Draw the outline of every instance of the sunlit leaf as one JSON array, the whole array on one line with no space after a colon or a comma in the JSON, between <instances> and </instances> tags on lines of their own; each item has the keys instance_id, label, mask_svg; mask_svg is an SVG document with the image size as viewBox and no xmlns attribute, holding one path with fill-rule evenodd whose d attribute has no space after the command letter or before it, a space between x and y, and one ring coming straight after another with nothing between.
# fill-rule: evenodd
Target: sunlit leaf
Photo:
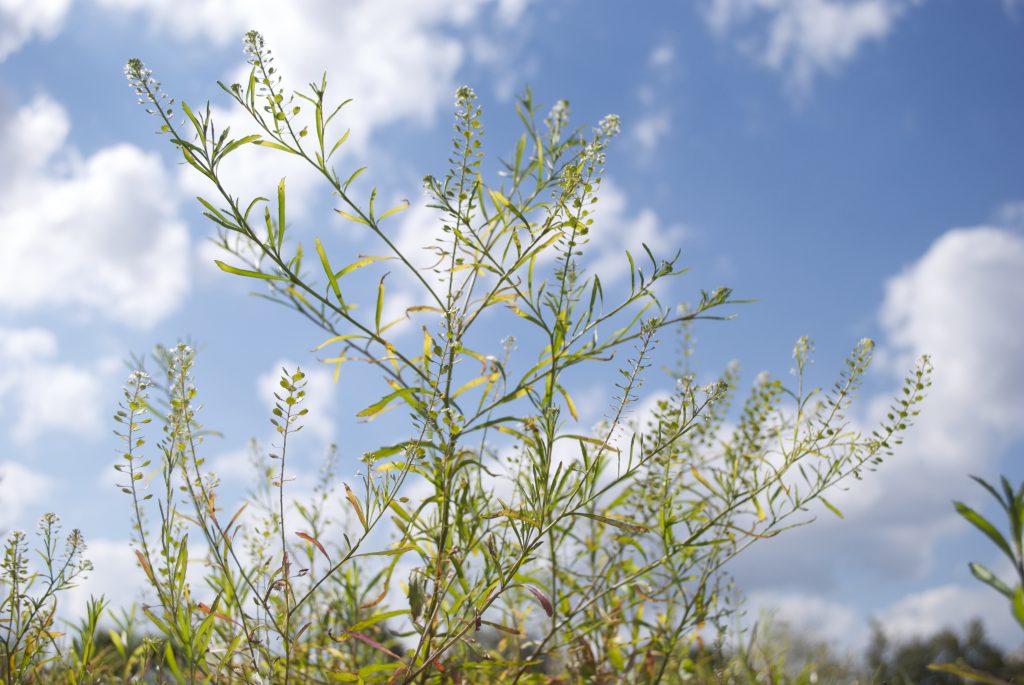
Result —
<instances>
[{"instance_id":1,"label":"sunlit leaf","mask_svg":"<svg viewBox=\"0 0 1024 685\"><path fill-rule=\"evenodd\" d=\"M314 537L304 532L296 531L295 535L312 544L320 551L330 564L330 558L324 546Z\"/></svg>"},{"instance_id":2,"label":"sunlit leaf","mask_svg":"<svg viewBox=\"0 0 1024 685\"><path fill-rule=\"evenodd\" d=\"M354 509L358 519L363 527L364 531L368 529L366 519L359 501L352 490L347 484L343 484L344 486L346 497Z\"/></svg>"},{"instance_id":3,"label":"sunlit leaf","mask_svg":"<svg viewBox=\"0 0 1024 685\"><path fill-rule=\"evenodd\" d=\"M236 275L253 278L268 280L288 280L283 276L248 270L231 266L219 260L214 260L215 264L223 271Z\"/></svg>"},{"instance_id":4,"label":"sunlit leaf","mask_svg":"<svg viewBox=\"0 0 1024 685\"><path fill-rule=\"evenodd\" d=\"M645 533L649 531L649 527L633 522L609 517L586 512L578 512L573 512L574 515L587 518L636 534Z\"/></svg>"}]
</instances>

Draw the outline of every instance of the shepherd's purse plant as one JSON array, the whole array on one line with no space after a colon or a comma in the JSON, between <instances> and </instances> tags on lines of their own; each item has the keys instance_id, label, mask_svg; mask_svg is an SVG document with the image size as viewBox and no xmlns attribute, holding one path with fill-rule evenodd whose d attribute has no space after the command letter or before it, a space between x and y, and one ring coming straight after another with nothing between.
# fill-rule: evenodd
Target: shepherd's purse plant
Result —
<instances>
[{"instance_id":1,"label":"shepherd's purse plant","mask_svg":"<svg viewBox=\"0 0 1024 685\"><path fill-rule=\"evenodd\" d=\"M734 419L729 412L739 373L731 367L715 382L699 387L690 366L689 328L735 304L728 288L699 293L690 307L665 302L682 273L677 255L624 254L629 284L615 289L585 268L594 221L608 146L619 130L619 119L609 115L593 129L570 129L568 105L559 101L541 121L529 91L516 104L523 130L495 183L484 177L482 112L472 89L456 92L454 133L447 171L422 181L431 206L441 217L428 269L399 247L394 218L408 203L382 208L377 190L363 191L362 169L343 169L345 104L328 98L326 77L302 90L289 89L258 32L243 39L251 71L247 82L219 85L251 121L251 134L217 127L210 110L173 101L139 59L125 67L129 83L187 165L210 182L211 193L199 200L225 254L218 267L258 285L263 296L290 309L322 331L318 352L343 385L345 364L369 364L380 376L380 391L356 416L386 422L392 440L359 456L359 471L343 473L328 459L312 500L292 504L288 493L290 441L305 421L305 372L283 369L272 418L277 437L263 465L260 484L248 502L226 508L205 458L191 346L159 348L151 375L141 368L130 376L118 416L124 456L118 468L134 522L135 554L150 586L143 612L157 634L148 676L173 682L325 683L329 682L456 683L676 683L691 678L689 652L733 611L725 565L750 545L803 521L815 503L839 513L825 494L841 482L862 477L898 445L929 385L930 364L924 358L909 372L886 420L871 433L860 433L847 417L874 350L870 340L858 342L831 389L804 386L813 345L799 338L792 384L761 375ZM274 178L267 197L241 197L220 172L224 159L243 150L300 159L320 176L338 215L377 243L374 255L338 255L319 238L301 243L289 231L285 180ZM655 349L669 338L684 340L673 392L637 411ZM592 427L580 422L572 379L617 370L604 421ZM390 290L398 279L415 292L414 303L393 321L385 318Z\"/></svg>"}]
</instances>

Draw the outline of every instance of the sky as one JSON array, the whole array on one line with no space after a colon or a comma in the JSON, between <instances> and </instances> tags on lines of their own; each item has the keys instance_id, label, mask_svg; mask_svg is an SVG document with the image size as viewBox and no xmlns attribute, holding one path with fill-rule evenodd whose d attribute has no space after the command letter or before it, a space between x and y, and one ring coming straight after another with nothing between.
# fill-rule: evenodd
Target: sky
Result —
<instances>
[{"instance_id":1,"label":"sky","mask_svg":"<svg viewBox=\"0 0 1024 685\"><path fill-rule=\"evenodd\" d=\"M709 379L736 358L746 385L762 370L787 378L795 339L806 334L817 343L813 380L827 386L861 337L877 340L876 358L854 416L864 426L876 421L917 355L931 354L936 376L922 415L895 456L835 498L846 519L815 511L818 521L751 549L730 568L753 610L770 607L801 630L851 648L863 646L875 617L897 638L924 634L980 616L1002 645L1020 647L1023 640L1000 596L970 577L968 560L1006 570L996 551L954 514L952 499L996 513L969 475L1024 480L1024 3L1014 0L709 0L626 4L607 0L297 0L0 0L0 530L28 527L46 510L83 529L96 570L75 596L96 592L129 602L137 574L128 542L128 502L115 488L113 415L131 356L185 338L197 343L205 424L223 433L204 447L230 489L245 490L247 441L269 437L268 415L280 367L301 365L310 372L310 418L297 468L309 480L330 443L339 443L340 471L354 473L357 446L381 437L351 417L366 404L369 378L344 372L336 385L311 350L324 336L296 317L250 295L250 285L216 270L211 235L193 197L206 188L184 168L124 82L126 59L140 56L175 97L198 105L210 99L218 120L244 125L215 85L246 72L240 39L249 28L261 30L290 83L303 84L327 72L331 94L354 99L344 115L352 133L342 163L364 165L384 196L414 203L396 222L397 239L410 246L431 229L419 179L445 170L455 89L470 84L483 108L491 174L518 134L514 98L530 85L539 103L569 100L574 124L592 125L610 111L621 116L622 133L611 147L588 266L612 285L625 278L623 251L645 244L691 268L671 297L690 301L720 284L755 302L734 307L735 320L696 327L698 368ZM243 193L268 194L287 175L292 218L301 237L321 236L339 253L359 254L367 242L330 213L331 200L304 170L274 158L273 164L236 164L230 180ZM608 393L598 381L578 387L583 422L600 420ZM651 392L671 385L652 379Z\"/></svg>"}]
</instances>

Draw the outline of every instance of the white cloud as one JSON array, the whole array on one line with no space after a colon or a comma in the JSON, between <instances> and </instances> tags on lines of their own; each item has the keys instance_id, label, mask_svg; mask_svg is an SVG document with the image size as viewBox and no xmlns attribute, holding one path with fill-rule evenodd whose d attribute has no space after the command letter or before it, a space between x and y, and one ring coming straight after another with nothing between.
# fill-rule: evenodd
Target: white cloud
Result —
<instances>
[{"instance_id":1,"label":"white cloud","mask_svg":"<svg viewBox=\"0 0 1024 685\"><path fill-rule=\"evenodd\" d=\"M646 155L652 154L671 131L671 120L668 112L653 112L647 114L630 127L630 133L633 140L640 148L640 152Z\"/></svg>"},{"instance_id":2,"label":"white cloud","mask_svg":"<svg viewBox=\"0 0 1024 685\"><path fill-rule=\"evenodd\" d=\"M158 0L99 0L110 9L146 11L156 29L169 31L182 40L211 40L222 47L239 41L250 27L263 32L286 86L300 87L328 73L330 89L338 99L355 99L340 117L353 130L350 143L361 149L373 128L404 120L430 124L438 110L449 107L456 85L454 77L466 54L460 41L449 34L449 29L464 27L479 18L488 0L458 0L441 4L414 0L383 3L366 0L345 3L311 0L289 3L242 0L227 0L217 3L189 0L171 4ZM500 18L515 22L527 4L522 0L502 0L498 8ZM233 78L243 83L248 74L247 64L234 69Z\"/></svg>"},{"instance_id":3,"label":"white cloud","mask_svg":"<svg viewBox=\"0 0 1024 685\"><path fill-rule=\"evenodd\" d=\"M0 63L36 36L46 39L54 37L61 29L66 15L71 4L71 0L0 0Z\"/></svg>"},{"instance_id":4,"label":"white cloud","mask_svg":"<svg viewBox=\"0 0 1024 685\"><path fill-rule=\"evenodd\" d=\"M333 419L335 386L331 372L323 368L311 368L307 366L302 369L305 376L305 387L306 397L301 406L309 410L307 415L300 420L300 424L305 426L302 431L312 433L325 442L330 442L334 439L335 425ZM282 359L277 361L270 371L257 377L257 386L260 398L268 406L268 411L273 409L276 402L275 393L284 397L287 393L279 384L283 374L282 368L292 375L301 365L291 360Z\"/></svg>"},{"instance_id":5,"label":"white cloud","mask_svg":"<svg viewBox=\"0 0 1024 685\"><path fill-rule=\"evenodd\" d=\"M521 20L524 13L533 0L498 0L498 13L501 20L507 25L517 24Z\"/></svg>"},{"instance_id":6,"label":"white cloud","mask_svg":"<svg viewBox=\"0 0 1024 685\"><path fill-rule=\"evenodd\" d=\"M529 5L530 0L459 0L444 3L401 0L385 3L363 0L341 3L324 0L300 0L289 4L267 0L225 0L215 3L199 0L168 3L163 0L98 0L110 10L144 12L154 31L168 32L183 41L208 40L221 47L238 44L239 64L223 77L226 82L247 82L250 67L242 61L241 40L247 30L255 28L265 36L286 89L304 88L327 72L329 102L354 99L336 119L337 128L328 135L338 136L350 127L352 133L334 161L343 178L360 164L351 157L364 158L375 130L400 122L432 125L438 112L450 111L458 70L467 59L467 42L454 32L474 27L465 34L491 42L492 67L504 72L510 69L496 32L508 33ZM242 148L226 161L221 171L231 192L244 198L267 194L282 176L288 176L294 216L301 219L310 192L324 182L302 160L266 149ZM214 119L221 128L230 125L234 133L255 132L256 126L238 108L213 108ZM184 176L186 187L205 195L211 192L206 180L188 168ZM152 64L158 74L161 65Z\"/></svg>"},{"instance_id":7,"label":"white cloud","mask_svg":"<svg viewBox=\"0 0 1024 685\"><path fill-rule=\"evenodd\" d=\"M656 68L663 68L672 65L675 59L675 52L673 46L666 44L654 48L649 55L648 60L649 65Z\"/></svg>"},{"instance_id":8,"label":"white cloud","mask_svg":"<svg viewBox=\"0 0 1024 685\"><path fill-rule=\"evenodd\" d=\"M628 262L625 255L627 250L632 254L638 266L645 266L644 271L650 273L649 260L641 245L646 244L657 259L672 257L686 236L683 228L677 225L664 226L654 210L645 207L634 214L630 214L628 199L624 191L610 179L605 178L598 192L599 201L594 207L594 222L589 235L590 241L584 248L584 261L589 271L598 275L604 283L609 283L628 275Z\"/></svg>"},{"instance_id":9,"label":"white cloud","mask_svg":"<svg viewBox=\"0 0 1024 685\"><path fill-rule=\"evenodd\" d=\"M82 369L59 361L57 337L52 333L40 328L18 329L0 329L0 357L6 362L0 373L0 405L6 408L5 414L15 418L11 434L15 442L28 442L50 429L58 429L84 435L96 435L102 426L104 404L100 369Z\"/></svg>"},{"instance_id":10,"label":"white cloud","mask_svg":"<svg viewBox=\"0 0 1024 685\"><path fill-rule=\"evenodd\" d=\"M927 451L932 461L982 466L986 458L1006 441L1024 436L1020 418L1024 413L1024 360L1019 353L1024 347L1024 279L1024 238L994 226L951 230L938 239L919 261L888 283L881 318L896 365L903 367L910 356L931 353L937 372L921 424L914 437L915 450Z\"/></svg>"},{"instance_id":11,"label":"white cloud","mask_svg":"<svg viewBox=\"0 0 1024 685\"><path fill-rule=\"evenodd\" d=\"M951 500L981 501L985 494L966 477L973 472L991 479L999 470L998 459L1007 446L1024 436L1019 419L1024 413L1024 362L1018 352L1024 348L1024 281L1024 237L993 226L951 230L939 237L923 256L888 282L880 314L883 336L878 349L879 365L899 379L918 354L931 353L935 368L933 385L906 442L879 469L829 499L847 515L842 522L821 508L813 525L783 535L744 554L733 569L742 587L777 592L792 587L825 595L841 584L846 573L871 578L943 582L949 561L942 556L941 543L956 535L974 535L952 509ZM938 588L907 598L884 613L902 633L940 628L939 617L959 625L979 613L993 633L1005 618L1003 608L996 610L986 587L976 589ZM861 425L871 425L885 414L889 394L867 400L872 407Z\"/></svg>"},{"instance_id":12,"label":"white cloud","mask_svg":"<svg viewBox=\"0 0 1024 685\"><path fill-rule=\"evenodd\" d=\"M1009 604L1001 595L979 583L976 587L947 584L907 595L870 614L883 628L887 637L898 643L930 636L945 628L960 632L969 621L979 618L984 621L986 632L996 643L1008 649L1019 647L1019 628L1011 615ZM796 633L859 653L867 646L870 633L869 615L861 612L855 607L814 594L799 592L786 593L756 592L746 597L747 623L757 620L763 611L792 628Z\"/></svg>"},{"instance_id":13,"label":"white cloud","mask_svg":"<svg viewBox=\"0 0 1024 685\"><path fill-rule=\"evenodd\" d=\"M877 616L888 637L900 641L929 636L943 628L959 630L972 619L980 617L985 621L987 634L997 643L1006 648L1016 648L1020 646L1020 630L1011 613L1009 603L1001 594L979 583L975 586L944 585L906 596L880 612Z\"/></svg>"},{"instance_id":14,"label":"white cloud","mask_svg":"<svg viewBox=\"0 0 1024 685\"><path fill-rule=\"evenodd\" d=\"M1005 228L1018 231L1024 230L1024 200L1016 200L1018 201L1007 202L998 209L996 213L994 223Z\"/></svg>"},{"instance_id":15,"label":"white cloud","mask_svg":"<svg viewBox=\"0 0 1024 685\"><path fill-rule=\"evenodd\" d=\"M862 646L867 640L867 625L863 618L851 607L810 594L798 593L778 593L758 592L746 596L747 621L758 620L762 613L769 613L773 620L784 623L798 634L812 637L818 641L847 646Z\"/></svg>"},{"instance_id":16,"label":"white cloud","mask_svg":"<svg viewBox=\"0 0 1024 685\"><path fill-rule=\"evenodd\" d=\"M908 8L921 0L711 0L706 7L705 18L712 31L720 37L735 38L739 47L767 68L784 73L790 85L798 95L806 94L819 74L833 74L854 58L865 44L885 38Z\"/></svg>"},{"instance_id":17,"label":"white cloud","mask_svg":"<svg viewBox=\"0 0 1024 685\"><path fill-rule=\"evenodd\" d=\"M7 118L8 124L0 129L0 162L11 172L0 185L0 236L5 244L0 256L0 307L19 312L44 307L84 308L113 320L138 327L148 328L176 309L188 287L188 232L177 216L177 201L172 184L158 157L123 143L105 148L82 160L73 150L66 153L69 126L66 111L50 99L41 96Z\"/></svg>"},{"instance_id":18,"label":"white cloud","mask_svg":"<svg viewBox=\"0 0 1024 685\"><path fill-rule=\"evenodd\" d=\"M53 487L53 481L47 476L16 462L9 461L0 463L0 534L11 528L25 523L22 519L22 514L41 513L25 511L31 506L47 499Z\"/></svg>"},{"instance_id":19,"label":"white cloud","mask_svg":"<svg viewBox=\"0 0 1024 685\"><path fill-rule=\"evenodd\" d=\"M92 597L98 598L102 596L109 601L112 610L126 609L142 599L147 583L144 573L138 565L131 541L102 538L93 539L87 538L84 558L92 562L93 569L84 580L64 594L59 607L61 616L67 620L78 621L84 618L88 600ZM190 569L200 566L194 563Z\"/></svg>"}]
</instances>

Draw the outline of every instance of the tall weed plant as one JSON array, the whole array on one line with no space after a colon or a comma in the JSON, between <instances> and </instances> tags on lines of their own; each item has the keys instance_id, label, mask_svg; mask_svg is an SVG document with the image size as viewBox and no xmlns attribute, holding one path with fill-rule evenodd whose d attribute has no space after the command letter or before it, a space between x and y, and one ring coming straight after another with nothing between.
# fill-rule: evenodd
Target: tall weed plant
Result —
<instances>
[{"instance_id":1,"label":"tall weed plant","mask_svg":"<svg viewBox=\"0 0 1024 685\"><path fill-rule=\"evenodd\" d=\"M119 471L134 525L134 551L149 586L141 617L126 613L96 648L96 626L83 625L75 641L81 656L47 663L53 593L67 583L63 576L25 570L22 537L10 542L5 556L0 624L6 682L31 682L41 671L75 682L110 679L163 682L328 683L676 683L700 678L690 654L735 610L726 564L748 547L801 522L816 501L839 514L825 495L840 482L865 475L898 445L929 385L930 365L924 358L910 371L884 422L871 433L858 432L847 414L871 359L872 342L860 341L827 391L803 383L814 348L805 337L797 341L792 384L762 375L732 417L738 371L729 367L716 382L699 387L689 367L688 329L735 303L728 288L702 292L691 307L664 301L683 272L676 256L625 253L629 287L609 288L585 267L594 220L608 147L620 125L611 115L592 128L571 129L567 103L559 102L542 118L528 90L516 105L523 129L494 184L482 177L482 111L471 88L456 92L454 134L446 172L423 179L430 206L443 216L429 269L399 248L392 217L408 206L380 207L377 190L361 191L364 168L341 170L345 105L328 98L326 77L301 91L287 87L259 33L249 32L243 42L251 69L247 82L219 86L252 120L249 135L217 127L210 110L173 101L140 60L130 60L125 71L132 88L187 164L210 182L213 194L199 200L225 254L219 269L259 285L263 296L290 309L323 331L319 352L337 373L346 364L366 364L380 375L382 390L356 416L389 421L390 441L362 455L358 473L339 474L328 460L311 501L292 502L288 492L291 442L307 418L305 373L284 369L271 417L277 436L258 491L240 507L224 508L217 477L205 462L192 346L159 348L149 373L142 366L129 377L116 419L123 446ZM275 156L298 158L318 173L340 216L377 242L376 255L340 255L291 237L283 178L266 197L240 197L221 175L221 162L245 146ZM684 341L673 393L636 412L657 345L681 335ZM589 428L579 421L571 378L617 371L604 422ZM398 271L418 290L418 300L395 320L387 320L388 273ZM331 504L344 502L344 521L332 521ZM74 544L66 554L73 573L81 568ZM141 623L151 636L131 642Z\"/></svg>"}]
</instances>

